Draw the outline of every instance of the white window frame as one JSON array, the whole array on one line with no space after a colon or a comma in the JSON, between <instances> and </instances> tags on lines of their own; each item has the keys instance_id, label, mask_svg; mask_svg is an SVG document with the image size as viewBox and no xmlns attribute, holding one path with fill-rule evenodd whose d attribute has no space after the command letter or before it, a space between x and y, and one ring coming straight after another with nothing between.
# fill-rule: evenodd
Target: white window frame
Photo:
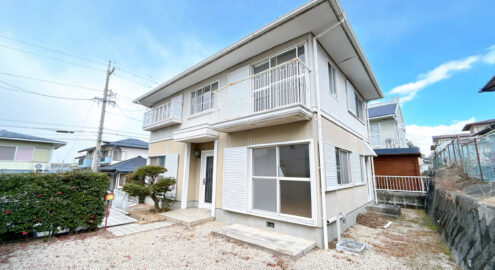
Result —
<instances>
[{"instance_id":1,"label":"white window frame","mask_svg":"<svg viewBox=\"0 0 495 270\"><path fill-rule=\"evenodd\" d=\"M298 140L296 141L280 142L276 143L252 145L248 146L248 189L247 193L248 203L248 213L257 216L277 220L311 226L316 226L317 222L316 201L315 174L316 174L314 157L313 140ZM278 178L278 173L279 155L278 146L291 145L293 144L308 144L309 155L310 177L306 178L280 177L281 180L293 180L306 179L310 182L311 202L311 218L303 217L280 213L280 187L278 179L277 181L277 213L273 212L256 209L253 209L253 177L258 178L264 178L253 176L252 150L256 148L262 148L277 147L276 154L277 163L276 173Z\"/></svg>"},{"instance_id":2,"label":"white window frame","mask_svg":"<svg viewBox=\"0 0 495 270\"><path fill-rule=\"evenodd\" d=\"M380 122L375 122L377 123L370 123L370 142L371 142L373 146L382 146L381 130L381 126ZM372 136L378 136L379 138L379 144L377 145L373 144ZM373 125L377 125L378 127L378 133L374 132L373 133L371 126Z\"/></svg>"},{"instance_id":3,"label":"white window frame","mask_svg":"<svg viewBox=\"0 0 495 270\"><path fill-rule=\"evenodd\" d=\"M159 163L159 158L162 157L164 158L163 166L161 164L157 164L158 166L162 166L163 167L165 166L166 158L167 155L165 154L161 154L163 155L158 155L148 156L150 163L151 166L152 164L152 158L158 158L158 163Z\"/></svg>"},{"instance_id":4,"label":"white window frame","mask_svg":"<svg viewBox=\"0 0 495 270\"><path fill-rule=\"evenodd\" d=\"M336 72L335 68L331 62L329 61L327 61L327 65L329 80L329 92L333 97L337 98L336 79Z\"/></svg>"},{"instance_id":5,"label":"white window frame","mask_svg":"<svg viewBox=\"0 0 495 270\"><path fill-rule=\"evenodd\" d=\"M352 163L351 156L352 152L341 148L335 147L336 158L337 166L336 170L337 172L337 182L338 186L350 186L354 185L354 182L352 178L352 170L351 161ZM340 161L341 154L337 152L340 152L338 151L345 152L346 152L347 156L347 174L349 179L349 183L342 183L341 178L342 174L341 171L342 165ZM339 155L338 157L337 159L337 154Z\"/></svg>"},{"instance_id":6,"label":"white window frame","mask_svg":"<svg viewBox=\"0 0 495 270\"><path fill-rule=\"evenodd\" d=\"M196 88L196 90L191 91L190 96L190 106L189 110L190 116L194 116L208 112L212 111L214 107L214 98L213 91L214 91L220 88L220 85L218 80L217 80L207 84L203 85L202 87ZM194 110L194 113L193 110L193 106L195 109L196 104L193 104L193 93L196 98L196 93L201 90L201 92L202 90L209 85L210 91L210 96L211 94L210 101L210 106L208 109L204 109L204 92L202 92L201 99L201 110L199 111ZM217 83L217 88L214 90L212 90L212 86Z\"/></svg>"}]
</instances>

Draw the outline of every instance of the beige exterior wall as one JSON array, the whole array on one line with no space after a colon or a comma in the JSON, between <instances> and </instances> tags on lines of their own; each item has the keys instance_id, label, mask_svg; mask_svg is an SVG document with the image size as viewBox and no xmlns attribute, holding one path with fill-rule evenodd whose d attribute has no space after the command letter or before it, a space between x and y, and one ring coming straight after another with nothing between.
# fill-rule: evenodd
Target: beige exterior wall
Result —
<instances>
[{"instance_id":1,"label":"beige exterior wall","mask_svg":"<svg viewBox=\"0 0 495 270\"><path fill-rule=\"evenodd\" d=\"M331 219L336 216L339 212L346 214L368 203L368 183L364 183L354 186L326 192L327 219ZM340 127L331 121L323 117L322 118L322 129L323 141L328 142L336 146L336 147L361 154L365 154L364 141L351 133ZM366 171L368 175L367 179L371 179L370 170Z\"/></svg>"},{"instance_id":2,"label":"beige exterior wall","mask_svg":"<svg viewBox=\"0 0 495 270\"><path fill-rule=\"evenodd\" d=\"M33 160L30 162L8 161L0 161L0 170L4 169L13 170L34 170L34 165L37 163L50 164L50 157L53 145L52 144L44 143L32 142L9 140L0 140L0 145L9 146L16 146L31 147L35 148L33 156Z\"/></svg>"}]
</instances>

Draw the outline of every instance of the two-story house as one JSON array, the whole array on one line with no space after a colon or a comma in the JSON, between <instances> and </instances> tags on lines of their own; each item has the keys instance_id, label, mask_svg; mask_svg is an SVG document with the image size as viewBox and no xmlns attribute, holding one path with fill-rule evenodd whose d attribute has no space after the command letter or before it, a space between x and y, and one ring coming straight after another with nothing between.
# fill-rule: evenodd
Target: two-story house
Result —
<instances>
[{"instance_id":1,"label":"two-story house","mask_svg":"<svg viewBox=\"0 0 495 270\"><path fill-rule=\"evenodd\" d=\"M63 146L67 143L61 141L45 138L4 130L0 130L0 173L17 173L40 172L51 171L51 166L52 158L54 150Z\"/></svg>"},{"instance_id":2,"label":"two-story house","mask_svg":"<svg viewBox=\"0 0 495 270\"><path fill-rule=\"evenodd\" d=\"M149 147L148 143L141 140L129 138L122 140L110 142L103 142L101 149L101 156L99 164L101 166L105 166L113 164L140 156L146 158L148 153L148 149ZM90 147L77 151L82 154L74 159L78 165L79 169L86 169L91 168L93 158L96 147Z\"/></svg>"},{"instance_id":3,"label":"two-story house","mask_svg":"<svg viewBox=\"0 0 495 270\"><path fill-rule=\"evenodd\" d=\"M181 208L194 207L210 209L211 215L220 221L265 228L314 240L319 247L326 248L329 240L336 238L339 223L344 228L353 224L355 218L373 198L370 158L374 153L369 143L367 111L367 101L384 97L368 62L337 0L316 0L308 2L156 87L134 101L150 109L144 116L144 129L151 132L150 139L149 157L164 161L164 165L168 170L177 172L177 198Z\"/></svg>"},{"instance_id":4,"label":"two-story house","mask_svg":"<svg viewBox=\"0 0 495 270\"><path fill-rule=\"evenodd\" d=\"M368 105L368 111L370 126L370 137L372 148L407 148L406 134L404 121L402 115L399 100L398 98L393 98L389 101L381 102Z\"/></svg>"}]
</instances>

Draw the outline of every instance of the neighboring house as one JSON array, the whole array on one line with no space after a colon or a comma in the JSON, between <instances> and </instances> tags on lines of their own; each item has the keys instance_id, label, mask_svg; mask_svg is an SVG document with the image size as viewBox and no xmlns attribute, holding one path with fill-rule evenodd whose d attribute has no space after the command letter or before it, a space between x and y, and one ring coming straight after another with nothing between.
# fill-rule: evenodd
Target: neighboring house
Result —
<instances>
[{"instance_id":1,"label":"neighboring house","mask_svg":"<svg viewBox=\"0 0 495 270\"><path fill-rule=\"evenodd\" d=\"M138 156L133 158L116 163L111 165L105 166L100 167L99 171L108 173L110 182L108 189L110 191L117 189L121 189L125 183L126 178L127 174L134 172L137 169L147 164L147 159L140 156Z\"/></svg>"},{"instance_id":2,"label":"neighboring house","mask_svg":"<svg viewBox=\"0 0 495 270\"><path fill-rule=\"evenodd\" d=\"M111 142L104 142L101 147L101 156L99 164L100 166L104 166L113 164L140 156L146 158L148 151L148 143L137 139L132 139L127 139ZM84 154L75 158L75 159L79 169L86 169L91 168L95 147L90 147L77 152L82 153Z\"/></svg>"},{"instance_id":3,"label":"neighboring house","mask_svg":"<svg viewBox=\"0 0 495 270\"><path fill-rule=\"evenodd\" d=\"M78 168L78 164L74 163L52 163L51 166L51 170L55 172L68 172Z\"/></svg>"},{"instance_id":4,"label":"neighboring house","mask_svg":"<svg viewBox=\"0 0 495 270\"><path fill-rule=\"evenodd\" d=\"M45 138L37 137L25 134L13 132L6 130L0 130L0 172L5 173L12 173L41 172L50 171L53 151L65 145L65 142Z\"/></svg>"},{"instance_id":5,"label":"neighboring house","mask_svg":"<svg viewBox=\"0 0 495 270\"><path fill-rule=\"evenodd\" d=\"M488 120L480 121L467 124L463 127L462 131L469 131L471 136L475 136L478 135L479 132L493 124L495 124L495 119L490 119Z\"/></svg>"},{"instance_id":6,"label":"neighboring house","mask_svg":"<svg viewBox=\"0 0 495 270\"><path fill-rule=\"evenodd\" d=\"M364 211L366 205L374 200L370 156L376 155L369 144L367 109L367 101L382 98L383 94L338 2L315 0L307 3L181 73L135 100L135 102L149 108L144 117L144 129L151 131L149 154L152 163L164 164L166 169L177 174L177 199L181 208L194 207L209 209L217 220L229 223L239 223L265 228L313 240L321 247L327 247L328 241L336 238L336 220L344 216L343 229L353 224L358 213Z\"/></svg>"},{"instance_id":7,"label":"neighboring house","mask_svg":"<svg viewBox=\"0 0 495 270\"><path fill-rule=\"evenodd\" d=\"M370 137L372 148L408 148L407 144L405 126L398 98L394 98L390 101L376 103L368 105L368 111L370 126Z\"/></svg>"},{"instance_id":8,"label":"neighboring house","mask_svg":"<svg viewBox=\"0 0 495 270\"><path fill-rule=\"evenodd\" d=\"M374 167L376 175L385 176L420 176L421 174L419 159L421 155L419 148L413 147L415 148L397 148L375 149L375 151L378 156L374 158Z\"/></svg>"}]
</instances>

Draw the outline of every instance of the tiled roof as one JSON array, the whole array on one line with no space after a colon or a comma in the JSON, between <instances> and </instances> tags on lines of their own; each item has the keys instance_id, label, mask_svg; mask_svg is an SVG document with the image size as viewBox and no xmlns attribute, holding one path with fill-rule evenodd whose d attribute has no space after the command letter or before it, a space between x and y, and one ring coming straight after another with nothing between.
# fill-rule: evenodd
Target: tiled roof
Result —
<instances>
[{"instance_id":1,"label":"tiled roof","mask_svg":"<svg viewBox=\"0 0 495 270\"><path fill-rule=\"evenodd\" d=\"M119 140L121 141L107 142L103 142L105 143L101 146L113 146L124 147L140 149L146 149L150 148L148 143L141 140L129 138L130 139ZM94 148L96 147L92 147L84 149L83 149L77 152L90 151L96 149Z\"/></svg>"},{"instance_id":2,"label":"tiled roof","mask_svg":"<svg viewBox=\"0 0 495 270\"><path fill-rule=\"evenodd\" d=\"M147 160L141 156L137 156L137 157L123 161L116 163L112 165L102 167L101 166L99 170L103 172L132 172L141 167L146 165Z\"/></svg>"},{"instance_id":3,"label":"tiled roof","mask_svg":"<svg viewBox=\"0 0 495 270\"><path fill-rule=\"evenodd\" d=\"M54 144L56 148L66 145L66 142L51 139L34 136L29 135L15 132L13 132L6 130L0 130L0 139L16 140L25 141L41 142Z\"/></svg>"},{"instance_id":4,"label":"tiled roof","mask_svg":"<svg viewBox=\"0 0 495 270\"><path fill-rule=\"evenodd\" d=\"M395 103L391 103L393 104L387 104L379 106L372 107L368 108L369 118L379 117L382 116L391 115L395 113L397 104Z\"/></svg>"}]
</instances>

